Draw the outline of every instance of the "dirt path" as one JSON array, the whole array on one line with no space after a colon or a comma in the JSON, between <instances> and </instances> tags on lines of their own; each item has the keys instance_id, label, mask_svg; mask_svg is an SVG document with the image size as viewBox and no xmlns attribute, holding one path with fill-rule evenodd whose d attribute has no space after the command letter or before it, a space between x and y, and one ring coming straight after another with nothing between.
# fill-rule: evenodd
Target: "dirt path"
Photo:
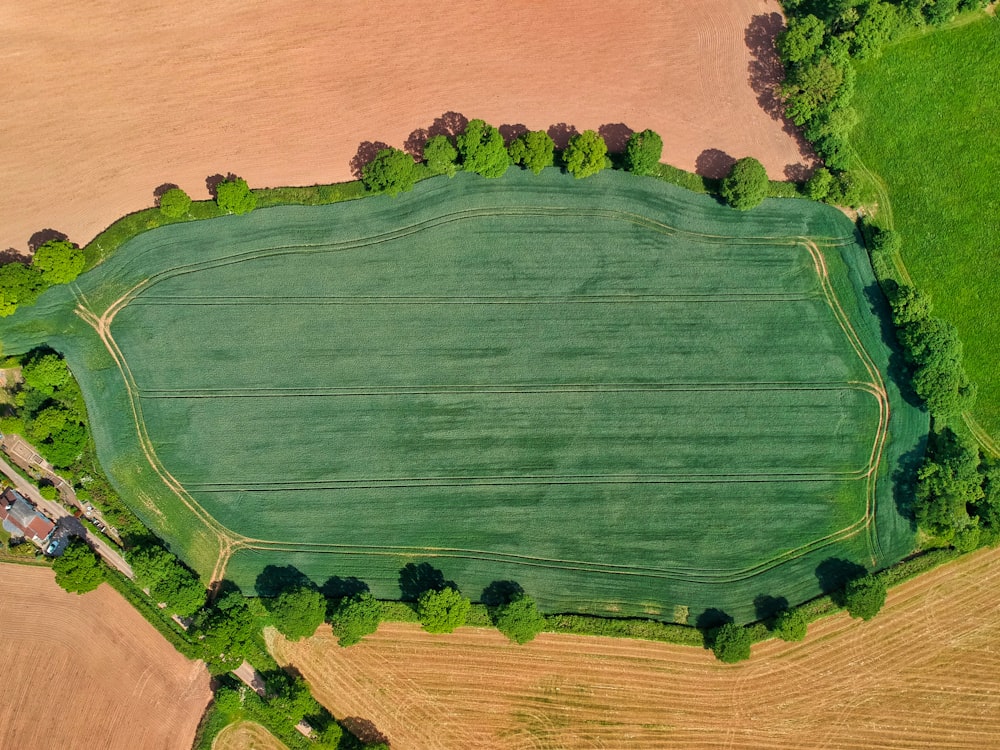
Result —
<instances>
[{"instance_id":1,"label":"dirt path","mask_svg":"<svg viewBox=\"0 0 1000 750\"><path fill-rule=\"evenodd\" d=\"M393 750L463 748L632 748L637 747L839 749L904 748L978 748L995 746L1000 733L1000 596L1000 550L989 550L938 569L891 591L884 612L867 624L840 614L814 624L802 645L773 641L755 646L752 661L736 666L723 666L704 650L637 641L544 634L527 647L515 647L493 630L464 628L452 636L432 636L409 624L385 624L366 642L344 650L325 627L312 639L294 644L273 636L272 649L280 661L298 667L335 714L368 720L391 740Z\"/></svg>"},{"instance_id":2,"label":"dirt path","mask_svg":"<svg viewBox=\"0 0 1000 750\"><path fill-rule=\"evenodd\" d=\"M255 186L310 184L351 178L350 163L363 140L402 146L414 132L450 111L503 124L553 130L563 141L570 127L603 129L612 144L620 146L630 129L654 128L664 136L666 161L684 168L718 172L736 157L756 155L778 179L804 161L799 143L776 117L770 87L777 70L769 42L782 23L776 0L704 0L695 4L624 0L611 4L589 0L572 5L527 3L437 3L430 0L378 0L328 9L284 0L215 4L184 0L168 3L98 0L83 5L62 0L10 0L0 7L6 101L0 113L0 156L5 178L0 185L0 248L24 249L34 232L53 227L84 243L121 214L152 205L154 188L170 181L203 199L208 175L233 171Z\"/></svg>"}]
</instances>

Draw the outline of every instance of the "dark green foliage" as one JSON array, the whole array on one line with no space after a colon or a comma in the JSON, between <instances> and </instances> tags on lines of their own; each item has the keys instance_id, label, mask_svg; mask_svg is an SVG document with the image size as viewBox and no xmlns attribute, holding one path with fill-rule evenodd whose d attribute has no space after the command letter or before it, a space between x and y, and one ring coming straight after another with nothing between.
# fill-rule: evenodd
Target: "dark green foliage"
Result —
<instances>
[{"instance_id":1,"label":"dark green foliage","mask_svg":"<svg viewBox=\"0 0 1000 750\"><path fill-rule=\"evenodd\" d=\"M545 628L545 618L539 611L535 602L530 596L522 592L517 594L509 601L498 606L493 614L494 622L498 630L515 643L524 644L534 639L536 635Z\"/></svg>"},{"instance_id":2,"label":"dark green foliage","mask_svg":"<svg viewBox=\"0 0 1000 750\"><path fill-rule=\"evenodd\" d=\"M834 179L831 173L826 169L821 167L815 170L813 174L806 183L805 187L806 195L813 200L821 201L827 198L833 185Z\"/></svg>"},{"instance_id":3,"label":"dark green foliage","mask_svg":"<svg viewBox=\"0 0 1000 750\"><path fill-rule=\"evenodd\" d=\"M157 543L146 543L131 549L128 556L129 562L135 572L137 585L148 589L153 600L158 603L166 603L168 612L184 617L192 617L204 604L207 592L195 575L181 563L179 559Z\"/></svg>"},{"instance_id":4,"label":"dark green foliage","mask_svg":"<svg viewBox=\"0 0 1000 750\"><path fill-rule=\"evenodd\" d=\"M868 575L849 582L844 590L844 605L851 617L870 620L880 611L886 600L886 585L882 579L873 575Z\"/></svg>"},{"instance_id":5,"label":"dark green foliage","mask_svg":"<svg viewBox=\"0 0 1000 750\"><path fill-rule=\"evenodd\" d=\"M766 170L760 162L752 157L745 157L734 164L730 173L722 182L720 194L732 207L741 210L749 210L756 207L767 197L769 184Z\"/></svg>"},{"instance_id":6,"label":"dark green foliage","mask_svg":"<svg viewBox=\"0 0 1000 750\"><path fill-rule=\"evenodd\" d=\"M983 495L981 499L973 504L971 511L977 522L980 533L980 544L993 546L1000 542L1000 462L994 459L984 460L981 469L983 476Z\"/></svg>"},{"instance_id":7,"label":"dark green foliage","mask_svg":"<svg viewBox=\"0 0 1000 750\"><path fill-rule=\"evenodd\" d=\"M19 305L31 305L47 286L40 270L35 266L26 266L16 261L0 266L0 317L5 317L11 315Z\"/></svg>"},{"instance_id":8,"label":"dark green foliage","mask_svg":"<svg viewBox=\"0 0 1000 750\"><path fill-rule=\"evenodd\" d=\"M642 619L609 618L581 615L551 615L546 618L545 631L614 637L635 638L693 646L701 646L705 640L702 635L695 627Z\"/></svg>"},{"instance_id":9,"label":"dark green foliage","mask_svg":"<svg viewBox=\"0 0 1000 750\"><path fill-rule=\"evenodd\" d=\"M896 7L888 2L880 2L876 0L866 6L857 24L853 30L853 35L850 41L852 54L859 58L863 58L875 55L881 52L881 48L894 37L900 26L900 21Z\"/></svg>"},{"instance_id":10,"label":"dark green foliage","mask_svg":"<svg viewBox=\"0 0 1000 750\"><path fill-rule=\"evenodd\" d=\"M788 22L787 28L776 37L776 46L783 59L786 63L796 64L811 59L817 52L825 39L826 27L822 21L810 14L803 17L791 17Z\"/></svg>"},{"instance_id":11,"label":"dark green foliage","mask_svg":"<svg viewBox=\"0 0 1000 750\"><path fill-rule=\"evenodd\" d=\"M255 648L254 640L258 637L259 626L242 594L238 590L227 593L220 597L212 607L199 613L194 624L193 633L196 637L201 636L205 654L205 661L214 667L229 670L238 667Z\"/></svg>"},{"instance_id":12,"label":"dark green foliage","mask_svg":"<svg viewBox=\"0 0 1000 750\"><path fill-rule=\"evenodd\" d=\"M458 155L458 151L446 135L436 135L429 139L424 146L423 155L427 167L431 174L446 174L450 177L455 175L457 169L456 162Z\"/></svg>"},{"instance_id":13,"label":"dark green foliage","mask_svg":"<svg viewBox=\"0 0 1000 750\"><path fill-rule=\"evenodd\" d=\"M897 254L901 248L901 239L899 234L896 230L886 229L877 229L872 238L872 245L871 249L873 254L880 254L884 256L891 256ZM930 314L930 302L926 299L927 311L917 316L922 317ZM917 291L911 289L912 294Z\"/></svg>"},{"instance_id":14,"label":"dark green foliage","mask_svg":"<svg viewBox=\"0 0 1000 750\"><path fill-rule=\"evenodd\" d=\"M317 589L306 586L300 586L283 592L265 604L271 614L274 626L289 639L295 641L313 635L325 618L327 606L326 598Z\"/></svg>"},{"instance_id":15,"label":"dark green foliage","mask_svg":"<svg viewBox=\"0 0 1000 750\"><path fill-rule=\"evenodd\" d=\"M412 157L405 152L394 148L387 148L379 151L375 158L362 168L362 181L369 190L375 192L383 192L391 196L411 190L416 182L419 174L417 166Z\"/></svg>"},{"instance_id":16,"label":"dark green foliage","mask_svg":"<svg viewBox=\"0 0 1000 750\"><path fill-rule=\"evenodd\" d=\"M242 215L250 212L256 207L257 197L252 193L244 179L236 177L221 182L216 189L216 201L219 208L228 213Z\"/></svg>"},{"instance_id":17,"label":"dark green foliage","mask_svg":"<svg viewBox=\"0 0 1000 750\"><path fill-rule=\"evenodd\" d=\"M33 389L47 396L52 396L56 390L68 384L71 378L71 374L64 360L57 354L43 352L29 358L22 367L22 376L26 387Z\"/></svg>"},{"instance_id":18,"label":"dark green foliage","mask_svg":"<svg viewBox=\"0 0 1000 750\"><path fill-rule=\"evenodd\" d=\"M661 136L652 130L648 129L641 132L631 134L626 145L625 156L625 168L637 175L652 175L657 173L662 154L663 144Z\"/></svg>"},{"instance_id":19,"label":"dark green foliage","mask_svg":"<svg viewBox=\"0 0 1000 750\"><path fill-rule=\"evenodd\" d=\"M782 611L775 620L773 628L775 635L783 640L791 642L803 640L806 637L809 620L804 610L798 609Z\"/></svg>"},{"instance_id":20,"label":"dark green foliage","mask_svg":"<svg viewBox=\"0 0 1000 750\"><path fill-rule=\"evenodd\" d=\"M169 218L176 219L180 218L186 215L191 207L192 201L185 191L179 188L173 188L168 190L160 197L159 204L160 211Z\"/></svg>"},{"instance_id":21,"label":"dark green foliage","mask_svg":"<svg viewBox=\"0 0 1000 750\"><path fill-rule=\"evenodd\" d=\"M439 591L431 589L420 594L417 601L417 612L424 629L431 633L450 633L456 628L465 624L471 607L471 602L458 591L449 586Z\"/></svg>"},{"instance_id":22,"label":"dark green foliage","mask_svg":"<svg viewBox=\"0 0 1000 750\"><path fill-rule=\"evenodd\" d=\"M74 537L61 555L53 563L56 583L68 592L82 594L96 589L104 579L104 568L94 552L83 540Z\"/></svg>"},{"instance_id":23,"label":"dark green foliage","mask_svg":"<svg viewBox=\"0 0 1000 750\"><path fill-rule=\"evenodd\" d=\"M308 686L301 677L293 677L281 670L275 670L265 675L266 695L266 701L269 708L294 725L308 716L319 714L322 709L311 693Z\"/></svg>"},{"instance_id":24,"label":"dark green foliage","mask_svg":"<svg viewBox=\"0 0 1000 750\"><path fill-rule=\"evenodd\" d=\"M85 263L83 252L69 241L63 240L50 240L39 247L35 252L32 258L32 265L41 271L43 281L48 285L68 283L73 280L83 271Z\"/></svg>"},{"instance_id":25,"label":"dark green foliage","mask_svg":"<svg viewBox=\"0 0 1000 750\"><path fill-rule=\"evenodd\" d=\"M474 119L469 122L465 131L456 138L457 146L464 169L488 178L499 178L506 172L511 162L501 134L497 129L480 119Z\"/></svg>"},{"instance_id":26,"label":"dark green foliage","mask_svg":"<svg viewBox=\"0 0 1000 750\"><path fill-rule=\"evenodd\" d=\"M598 173L604 169L607 163L607 145L603 138L594 130L587 130L571 137L563 154L563 160L567 171L577 178L584 178Z\"/></svg>"},{"instance_id":27,"label":"dark green foliage","mask_svg":"<svg viewBox=\"0 0 1000 750\"><path fill-rule=\"evenodd\" d=\"M381 620L381 608L379 603L370 592L365 592L343 598L333 609L330 616L333 633L337 636L339 645L344 647L356 644L365 636L375 632Z\"/></svg>"},{"instance_id":28,"label":"dark green foliage","mask_svg":"<svg viewBox=\"0 0 1000 750\"><path fill-rule=\"evenodd\" d=\"M750 658L751 648L753 641L752 634L749 629L733 622L729 622L722 625L715 631L712 644L712 650L718 660L727 663L736 663Z\"/></svg>"},{"instance_id":29,"label":"dark green foliage","mask_svg":"<svg viewBox=\"0 0 1000 750\"><path fill-rule=\"evenodd\" d=\"M786 114L796 125L805 125L825 111L847 103L853 94L854 80L854 72L846 55L835 56L829 55L822 55L815 60L797 67L789 73L782 87L782 92L786 100Z\"/></svg>"},{"instance_id":30,"label":"dark green foliage","mask_svg":"<svg viewBox=\"0 0 1000 750\"><path fill-rule=\"evenodd\" d=\"M552 138L544 131L529 131L516 138L509 147L509 153L513 164L518 164L538 175L545 168L553 165L555 147Z\"/></svg>"},{"instance_id":31,"label":"dark green foliage","mask_svg":"<svg viewBox=\"0 0 1000 750\"><path fill-rule=\"evenodd\" d=\"M976 523L969 515L969 509L977 507L984 498L983 477L980 473L980 457L977 449L960 438L948 427L930 435L927 455L917 474L916 495L914 511L918 525L928 533L946 542L953 542L957 535Z\"/></svg>"}]
</instances>

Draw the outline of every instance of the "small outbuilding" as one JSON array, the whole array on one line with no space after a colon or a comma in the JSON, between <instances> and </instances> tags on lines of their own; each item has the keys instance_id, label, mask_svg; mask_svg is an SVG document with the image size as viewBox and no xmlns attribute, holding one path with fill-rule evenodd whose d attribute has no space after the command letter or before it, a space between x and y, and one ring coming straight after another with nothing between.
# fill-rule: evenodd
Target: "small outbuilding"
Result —
<instances>
[{"instance_id":1,"label":"small outbuilding","mask_svg":"<svg viewBox=\"0 0 1000 750\"><path fill-rule=\"evenodd\" d=\"M33 542L41 548L45 547L55 528L55 523L45 516L29 501L13 488L7 488L0 496L0 520L4 529L14 536L21 536Z\"/></svg>"}]
</instances>

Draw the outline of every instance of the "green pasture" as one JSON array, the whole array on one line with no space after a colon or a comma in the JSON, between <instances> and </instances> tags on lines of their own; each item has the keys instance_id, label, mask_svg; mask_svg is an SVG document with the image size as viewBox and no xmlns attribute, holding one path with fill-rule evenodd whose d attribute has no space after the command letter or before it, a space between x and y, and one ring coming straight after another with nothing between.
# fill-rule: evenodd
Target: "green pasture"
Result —
<instances>
[{"instance_id":1,"label":"green pasture","mask_svg":"<svg viewBox=\"0 0 1000 750\"><path fill-rule=\"evenodd\" d=\"M862 162L885 182L892 213L880 212L879 220L896 226L903 238L903 259L916 285L932 295L936 313L956 324L965 345L965 366L979 389L975 417L994 437L1000 433L1000 322L1000 196L995 183L1000 167L997 130L1000 119L1000 19L984 16L971 23L908 38L886 49L881 59L860 63L855 101L861 120L851 139Z\"/></svg>"},{"instance_id":2,"label":"green pasture","mask_svg":"<svg viewBox=\"0 0 1000 750\"><path fill-rule=\"evenodd\" d=\"M318 582L356 576L383 598L399 597L398 572L408 562L429 562L475 599L493 580L517 580L548 611L670 616L680 604L696 615L714 606L744 621L755 618L754 599L762 595L803 602L846 560L869 568L890 565L910 551L914 539L892 476L919 452L927 417L903 401L891 377L881 298L850 221L832 208L799 200L769 200L749 215L656 180L609 172L580 182L549 169L537 177L515 171L495 182L466 174L421 182L411 194L321 207L281 207L148 231L67 288L55 288L0 327L5 349L17 352L45 341L65 352L86 394L101 461L138 514L206 577L211 574L225 538L236 545L225 575L251 591L266 566L294 565ZM891 413L888 442L881 441L878 390L884 381ZM106 346L91 325L110 308L114 311Z\"/></svg>"}]
</instances>

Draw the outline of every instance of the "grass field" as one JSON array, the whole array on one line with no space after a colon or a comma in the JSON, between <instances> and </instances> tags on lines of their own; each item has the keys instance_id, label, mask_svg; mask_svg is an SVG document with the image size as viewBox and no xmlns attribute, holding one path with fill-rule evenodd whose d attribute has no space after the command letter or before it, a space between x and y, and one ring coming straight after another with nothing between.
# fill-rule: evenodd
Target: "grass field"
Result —
<instances>
[{"instance_id":1,"label":"grass field","mask_svg":"<svg viewBox=\"0 0 1000 750\"><path fill-rule=\"evenodd\" d=\"M94 270L13 317L0 334L9 352L47 340L66 353L88 399L102 463L138 512L208 579L225 575L249 590L267 565L294 565L320 583L332 576L358 576L384 598L398 597L397 574L405 563L429 561L475 598L493 580L516 579L548 610L669 616L681 604L695 616L712 606L749 621L759 594L801 601L821 591L817 567L830 557L883 567L910 551L913 532L897 510L891 479L901 457L919 448L927 419L903 401L890 379L874 279L848 219L829 207L798 201L769 201L748 216L661 182L610 172L580 183L552 170L537 178L517 172L495 183L466 175L421 183L412 194L325 207L267 209L249 215L168 227L142 235Z\"/></svg>"},{"instance_id":2,"label":"grass field","mask_svg":"<svg viewBox=\"0 0 1000 750\"><path fill-rule=\"evenodd\" d=\"M937 313L957 325L965 346L966 368L980 389L974 416L991 435L1000 437L1000 380L996 376L1000 358L1000 263L1000 195L996 189L996 176L1000 170L1000 152L997 148L997 125L1000 115L1000 19L985 16L973 23L910 38L888 48L881 59L860 64L855 101L862 119L852 139L861 161L881 178L887 188L892 212L879 220L892 224L902 233L904 261L916 285L931 293Z\"/></svg>"}]
</instances>

